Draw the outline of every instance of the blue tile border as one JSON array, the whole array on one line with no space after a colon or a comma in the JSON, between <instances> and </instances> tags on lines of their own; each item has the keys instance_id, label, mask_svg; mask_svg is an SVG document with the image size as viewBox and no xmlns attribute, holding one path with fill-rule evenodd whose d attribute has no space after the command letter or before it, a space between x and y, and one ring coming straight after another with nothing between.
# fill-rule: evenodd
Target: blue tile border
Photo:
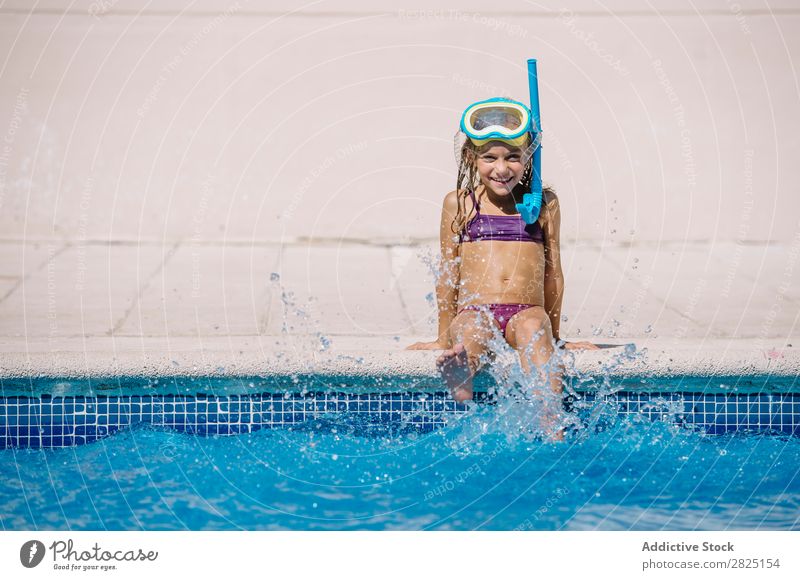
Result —
<instances>
[{"instance_id":1,"label":"blue tile border","mask_svg":"<svg viewBox=\"0 0 800 580\"><path fill-rule=\"evenodd\" d=\"M800 414L797 407L800 402L800 393L736 394L678 393L631 393L623 392L616 395L620 414L641 414L651 419L668 419L681 425L702 428L708 433L715 434L742 431L753 431L772 432L800 436Z\"/></svg>"},{"instance_id":2,"label":"blue tile border","mask_svg":"<svg viewBox=\"0 0 800 580\"><path fill-rule=\"evenodd\" d=\"M465 412L469 407L454 402L447 393L353 393L326 391L306 393L267 393L232 395L157 395L0 397L0 448L45 448L68 447L94 441L139 423L156 425L195 435L233 435L268 428L286 428L334 414L348 413L360 416L372 423L392 425L425 432L443 426L448 418ZM760 393L738 394L658 392L623 392L604 398L621 415L639 415L651 420L664 420L716 434L743 431L761 431L800 436L800 393ZM597 404L594 394L575 394L566 402L580 412L582 406ZM478 393L479 400L492 402L487 395Z\"/></svg>"}]
</instances>

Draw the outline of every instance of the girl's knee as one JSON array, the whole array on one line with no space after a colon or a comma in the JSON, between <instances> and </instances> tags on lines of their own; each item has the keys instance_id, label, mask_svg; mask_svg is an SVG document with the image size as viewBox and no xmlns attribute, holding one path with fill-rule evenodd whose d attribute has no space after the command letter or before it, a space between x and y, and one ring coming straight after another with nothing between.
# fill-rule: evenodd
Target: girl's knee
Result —
<instances>
[{"instance_id":1,"label":"girl's knee","mask_svg":"<svg viewBox=\"0 0 800 580\"><path fill-rule=\"evenodd\" d=\"M473 399L473 393L472 389L459 388L452 392L452 396L454 400L459 403L468 401Z\"/></svg>"},{"instance_id":2,"label":"girl's knee","mask_svg":"<svg viewBox=\"0 0 800 580\"><path fill-rule=\"evenodd\" d=\"M536 341L549 338L551 334L549 318L543 309L538 308L529 310L533 310L518 324L517 333L524 337L525 342Z\"/></svg>"}]
</instances>

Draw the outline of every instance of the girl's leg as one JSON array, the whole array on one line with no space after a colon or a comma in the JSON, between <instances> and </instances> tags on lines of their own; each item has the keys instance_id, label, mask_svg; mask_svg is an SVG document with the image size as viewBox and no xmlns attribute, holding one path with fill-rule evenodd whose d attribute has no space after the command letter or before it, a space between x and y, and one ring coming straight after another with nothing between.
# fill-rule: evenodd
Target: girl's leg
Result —
<instances>
[{"instance_id":1,"label":"girl's leg","mask_svg":"<svg viewBox=\"0 0 800 580\"><path fill-rule=\"evenodd\" d=\"M450 327L450 337L454 348L444 351L437 361L437 365L455 400L459 402L472 399L473 395L472 378L480 366L480 359L488 350L488 344L495 331L499 326L491 315L481 311L465 310L457 315Z\"/></svg>"},{"instance_id":2,"label":"girl's leg","mask_svg":"<svg viewBox=\"0 0 800 580\"><path fill-rule=\"evenodd\" d=\"M562 370L559 365L549 366L554 350L551 324L548 316L543 307L538 306L525 309L512 317L506 329L506 338L509 343L519 354L523 370L529 375L535 367L543 384L548 385L556 397L544 397L545 411L545 428L555 423L557 411L561 404L560 396L563 390L562 381ZM555 433L554 438L561 439L560 433Z\"/></svg>"}]
</instances>

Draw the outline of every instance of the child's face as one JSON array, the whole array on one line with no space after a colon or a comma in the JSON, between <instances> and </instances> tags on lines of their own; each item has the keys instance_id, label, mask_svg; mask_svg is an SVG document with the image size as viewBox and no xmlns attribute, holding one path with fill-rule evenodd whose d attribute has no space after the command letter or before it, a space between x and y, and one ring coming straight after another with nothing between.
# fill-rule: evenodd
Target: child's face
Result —
<instances>
[{"instance_id":1,"label":"child's face","mask_svg":"<svg viewBox=\"0 0 800 580\"><path fill-rule=\"evenodd\" d=\"M488 143L492 146L485 149L477 155L477 169L482 183L498 195L509 195L522 178L525 170L521 149L500 142Z\"/></svg>"}]
</instances>

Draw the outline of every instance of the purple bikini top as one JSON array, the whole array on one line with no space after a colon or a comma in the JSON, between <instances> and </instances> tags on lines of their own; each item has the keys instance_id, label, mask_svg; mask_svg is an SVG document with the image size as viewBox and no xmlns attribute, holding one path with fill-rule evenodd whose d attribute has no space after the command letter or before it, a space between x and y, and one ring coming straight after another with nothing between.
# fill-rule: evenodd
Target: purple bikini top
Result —
<instances>
[{"instance_id":1,"label":"purple bikini top","mask_svg":"<svg viewBox=\"0 0 800 580\"><path fill-rule=\"evenodd\" d=\"M469 222L460 237L460 241L467 242L475 242L483 240L527 242L544 243L544 236L538 220L532 224L526 224L519 214L513 215L486 215L480 213L480 206L473 192L469 192L477 213Z\"/></svg>"}]
</instances>

